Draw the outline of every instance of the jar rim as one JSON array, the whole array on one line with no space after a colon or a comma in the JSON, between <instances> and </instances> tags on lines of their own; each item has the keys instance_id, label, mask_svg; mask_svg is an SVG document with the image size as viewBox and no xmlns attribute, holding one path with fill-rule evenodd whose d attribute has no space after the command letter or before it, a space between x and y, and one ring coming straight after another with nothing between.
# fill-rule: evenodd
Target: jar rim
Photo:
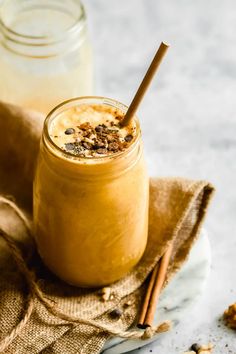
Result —
<instances>
[{"instance_id":1,"label":"jar rim","mask_svg":"<svg viewBox=\"0 0 236 354\"><path fill-rule=\"evenodd\" d=\"M49 112L44 122L43 133L43 138L46 138L47 143L54 149L63 157L72 159L72 161L100 161L100 162L118 158L123 156L133 151L137 145L139 141L141 134L140 125L137 116L134 116L136 131L135 137L130 145L125 150L114 153L110 155L96 156L77 156L71 153L60 148L51 138L49 132L49 127L51 122L59 113L63 112L63 107L70 107L70 103L81 103L81 104L95 100L94 104L109 105L113 107L121 109L125 113L129 107L114 99L101 96L82 96L67 100L62 102Z\"/></svg>"},{"instance_id":2,"label":"jar rim","mask_svg":"<svg viewBox=\"0 0 236 354\"><path fill-rule=\"evenodd\" d=\"M9 26L5 22L0 13L0 25L5 33L7 39L19 44L30 46L44 46L58 43L64 40L66 36L69 36L76 32L81 30L81 25L82 21L85 17L85 12L83 4L78 0L73 0L79 7L80 11L79 16L75 18L73 22L69 27L65 29L64 33L44 35L30 35L18 32L14 30ZM6 4L8 0L4 0L0 6L2 11L4 4Z\"/></svg>"}]
</instances>

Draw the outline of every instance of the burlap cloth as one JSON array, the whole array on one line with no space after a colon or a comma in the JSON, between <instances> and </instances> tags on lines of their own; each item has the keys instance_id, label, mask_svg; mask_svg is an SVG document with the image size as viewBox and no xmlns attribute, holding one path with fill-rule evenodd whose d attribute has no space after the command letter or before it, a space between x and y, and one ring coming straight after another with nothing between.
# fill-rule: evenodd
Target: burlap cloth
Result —
<instances>
[{"instance_id":1,"label":"burlap cloth","mask_svg":"<svg viewBox=\"0 0 236 354\"><path fill-rule=\"evenodd\" d=\"M70 354L75 353L99 353L105 342L112 334L121 333L124 337L129 335L125 331L134 323L140 308L140 304L146 285L145 281L155 265L166 250L171 241L175 242L172 260L168 270L168 280L179 269L188 256L190 250L199 233L214 187L204 181L194 181L181 178L164 179L154 178L150 179L150 212L148 245L144 255L138 266L124 278L110 286L113 297L110 301L103 302L98 290L88 290L72 287L55 278L42 264L35 250L29 231L32 199L32 184L34 169L44 117L38 113L25 111L16 107L0 103L0 194L12 200L0 198L0 268L0 352L21 354L52 353ZM111 318L110 311L115 308L124 309L124 303L130 300L131 306L126 306L122 316L119 320ZM133 330L133 336L140 337L144 333ZM22 264L21 254L28 266ZM84 324L90 320L91 324Z\"/></svg>"}]
</instances>

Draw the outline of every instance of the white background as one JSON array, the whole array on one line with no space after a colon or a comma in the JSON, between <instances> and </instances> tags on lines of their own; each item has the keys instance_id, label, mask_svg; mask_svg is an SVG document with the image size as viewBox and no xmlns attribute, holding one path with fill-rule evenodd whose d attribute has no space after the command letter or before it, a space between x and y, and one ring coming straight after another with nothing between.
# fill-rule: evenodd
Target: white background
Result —
<instances>
[{"instance_id":1,"label":"white background","mask_svg":"<svg viewBox=\"0 0 236 354\"><path fill-rule=\"evenodd\" d=\"M84 0L88 16L95 59L96 87L96 94L108 96L129 104L138 85L160 42L164 40L170 43L171 47L163 64L139 111L150 174L160 176L182 176L198 179L207 179L215 185L217 191L205 225L210 236L213 256L213 262L211 274L207 288L200 301L189 315L167 338L166 342L160 346L156 343L136 351L137 354L157 353L164 354L179 354L186 350L194 342L213 342L215 346L214 354L236 353L236 333L226 329L219 319L227 306L236 301L236 112L236 0L230 0L177 0Z\"/></svg>"}]
</instances>

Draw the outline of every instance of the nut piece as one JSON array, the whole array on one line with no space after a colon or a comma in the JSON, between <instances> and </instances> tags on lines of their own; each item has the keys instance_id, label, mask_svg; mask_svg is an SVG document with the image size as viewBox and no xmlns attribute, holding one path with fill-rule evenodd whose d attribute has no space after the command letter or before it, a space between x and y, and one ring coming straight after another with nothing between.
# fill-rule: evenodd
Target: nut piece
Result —
<instances>
[{"instance_id":1,"label":"nut piece","mask_svg":"<svg viewBox=\"0 0 236 354\"><path fill-rule=\"evenodd\" d=\"M224 312L224 316L223 316L227 326L233 329L236 329L236 303L230 305L226 311Z\"/></svg>"},{"instance_id":2,"label":"nut piece","mask_svg":"<svg viewBox=\"0 0 236 354\"><path fill-rule=\"evenodd\" d=\"M130 142L133 138L134 137L130 134L126 136L125 139L126 142Z\"/></svg>"},{"instance_id":3,"label":"nut piece","mask_svg":"<svg viewBox=\"0 0 236 354\"><path fill-rule=\"evenodd\" d=\"M199 351L203 351L201 352L207 351L211 351L213 348L214 347L213 344L209 343L206 345L201 345L199 349Z\"/></svg>"},{"instance_id":4,"label":"nut piece","mask_svg":"<svg viewBox=\"0 0 236 354\"><path fill-rule=\"evenodd\" d=\"M158 327L158 331L157 329L156 333L161 333L166 332L170 330L172 326L172 322L168 321L161 323Z\"/></svg>"},{"instance_id":5,"label":"nut piece","mask_svg":"<svg viewBox=\"0 0 236 354\"><path fill-rule=\"evenodd\" d=\"M75 146L75 144L73 143L66 143L65 146L66 150L70 151L74 150Z\"/></svg>"},{"instance_id":6,"label":"nut piece","mask_svg":"<svg viewBox=\"0 0 236 354\"><path fill-rule=\"evenodd\" d=\"M195 352L196 353L200 350L201 346L197 343L196 343L192 344L192 345L190 349L191 350Z\"/></svg>"},{"instance_id":7,"label":"nut piece","mask_svg":"<svg viewBox=\"0 0 236 354\"><path fill-rule=\"evenodd\" d=\"M205 345L201 345L197 343L195 343L190 347L190 351L183 353L186 354L194 354L192 353L197 354L195 353L200 354L211 354L212 352L213 346L214 348L213 344L209 343Z\"/></svg>"},{"instance_id":8,"label":"nut piece","mask_svg":"<svg viewBox=\"0 0 236 354\"><path fill-rule=\"evenodd\" d=\"M118 319L122 316L123 312L119 309L117 308L113 310L110 312L110 317L114 319Z\"/></svg>"},{"instance_id":9,"label":"nut piece","mask_svg":"<svg viewBox=\"0 0 236 354\"><path fill-rule=\"evenodd\" d=\"M130 307L133 303L133 301L129 300L125 302L123 306L125 308L126 308Z\"/></svg>"},{"instance_id":10,"label":"nut piece","mask_svg":"<svg viewBox=\"0 0 236 354\"><path fill-rule=\"evenodd\" d=\"M198 353L198 350L200 350L200 345L198 343L194 343L193 345L192 343L192 347L191 345L190 350L195 351L193 352Z\"/></svg>"},{"instance_id":11,"label":"nut piece","mask_svg":"<svg viewBox=\"0 0 236 354\"><path fill-rule=\"evenodd\" d=\"M73 128L67 128L64 133L67 135L70 135L75 133L75 129Z\"/></svg>"},{"instance_id":12,"label":"nut piece","mask_svg":"<svg viewBox=\"0 0 236 354\"><path fill-rule=\"evenodd\" d=\"M110 300L111 296L111 288L109 287L105 287L101 289L102 300L105 302Z\"/></svg>"}]
</instances>

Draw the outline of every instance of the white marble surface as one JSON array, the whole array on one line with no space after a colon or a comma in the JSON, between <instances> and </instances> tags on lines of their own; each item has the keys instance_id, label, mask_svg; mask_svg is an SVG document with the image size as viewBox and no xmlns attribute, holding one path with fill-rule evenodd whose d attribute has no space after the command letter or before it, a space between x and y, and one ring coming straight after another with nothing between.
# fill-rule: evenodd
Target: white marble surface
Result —
<instances>
[{"instance_id":1,"label":"white marble surface","mask_svg":"<svg viewBox=\"0 0 236 354\"><path fill-rule=\"evenodd\" d=\"M236 333L225 328L219 319L224 309L231 303L236 301L236 262L235 258L236 242L236 116L236 0L230 0L177 0L84 0L88 13L95 57L97 89L96 94L116 98L125 103L129 103L160 41L165 40L170 43L171 47L158 75L139 111L150 173L161 176L170 175L177 175L210 180L216 186L217 192L205 224L211 237L211 242L213 259L211 275L205 292L197 306L158 349L154 343L132 353L139 354L155 353L168 354L181 354L192 343L198 341L208 342L210 340L215 343L214 354L236 353Z\"/></svg>"}]
</instances>

